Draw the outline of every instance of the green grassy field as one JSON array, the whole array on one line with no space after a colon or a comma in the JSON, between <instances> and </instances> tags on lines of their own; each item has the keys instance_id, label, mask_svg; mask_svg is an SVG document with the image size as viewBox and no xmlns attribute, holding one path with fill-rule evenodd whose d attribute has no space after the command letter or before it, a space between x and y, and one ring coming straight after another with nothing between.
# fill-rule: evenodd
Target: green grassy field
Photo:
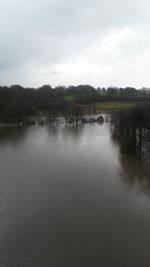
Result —
<instances>
[{"instance_id":1,"label":"green grassy field","mask_svg":"<svg viewBox=\"0 0 150 267\"><path fill-rule=\"evenodd\" d=\"M98 110L115 110L124 108L128 108L135 107L136 105L135 103L123 102L97 102L99 103L95 103L97 111Z\"/></svg>"},{"instance_id":2,"label":"green grassy field","mask_svg":"<svg viewBox=\"0 0 150 267\"><path fill-rule=\"evenodd\" d=\"M108 101L104 102L100 102L94 103L88 106L95 106L97 111L102 110L102 111L105 110L116 110L120 109L127 108L135 107L136 105L136 103L131 102L127 102L111 101ZM66 96L65 95L64 100L71 103L75 102L76 98L74 95L68 95L70 96ZM89 105L83 105L83 107L85 107Z\"/></svg>"},{"instance_id":3,"label":"green grassy field","mask_svg":"<svg viewBox=\"0 0 150 267\"><path fill-rule=\"evenodd\" d=\"M65 101L70 102L74 102L76 99L74 95L68 95L70 96L65 96L64 99Z\"/></svg>"}]
</instances>

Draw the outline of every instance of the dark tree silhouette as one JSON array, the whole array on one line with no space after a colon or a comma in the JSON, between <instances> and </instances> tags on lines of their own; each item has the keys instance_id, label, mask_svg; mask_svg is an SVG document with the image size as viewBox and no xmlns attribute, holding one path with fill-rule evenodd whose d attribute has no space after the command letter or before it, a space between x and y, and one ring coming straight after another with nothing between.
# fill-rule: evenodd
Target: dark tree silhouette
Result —
<instances>
[{"instance_id":1,"label":"dark tree silhouette","mask_svg":"<svg viewBox=\"0 0 150 267\"><path fill-rule=\"evenodd\" d=\"M112 115L112 121L115 126L115 134L114 136L118 138L122 152L129 152L136 153L140 155L141 155L149 151L150 151L150 105L145 105L147 106L141 106L133 108L129 110L121 110L117 112Z\"/></svg>"}]
</instances>

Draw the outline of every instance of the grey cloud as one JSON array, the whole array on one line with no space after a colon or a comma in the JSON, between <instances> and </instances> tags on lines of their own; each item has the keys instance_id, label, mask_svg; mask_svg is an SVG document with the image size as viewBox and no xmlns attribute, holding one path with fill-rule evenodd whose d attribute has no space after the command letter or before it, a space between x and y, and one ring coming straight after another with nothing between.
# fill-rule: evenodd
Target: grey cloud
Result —
<instances>
[{"instance_id":1,"label":"grey cloud","mask_svg":"<svg viewBox=\"0 0 150 267\"><path fill-rule=\"evenodd\" d=\"M111 81L117 85L126 79L128 84L132 81L127 68L133 67L130 72L136 69L136 62L141 62L138 64L147 64L147 60L146 56L149 52L149 36L150 10L148 0L129 0L125 1L115 0L50 0L0 0L0 82L9 83L17 83L16 79L22 84L51 83L56 84L56 78L59 83L78 83L78 82L99 84L104 83L109 86ZM133 33L124 40L107 51L103 53L97 51L102 48L103 43L108 37L113 38L113 31L117 34L127 26ZM74 73L70 74L64 71L66 62L76 62L83 54L86 58L87 72L81 75ZM99 75L97 74L93 75L93 66L99 65L105 69L114 69L105 74L101 70ZM139 83L150 82L148 75L148 69L146 69ZM138 80L134 78L134 84L138 84ZM91 55L87 54L91 47ZM97 44L96 49L92 48ZM45 76L41 73L47 73ZM35 75L39 75L38 79Z\"/></svg>"}]
</instances>

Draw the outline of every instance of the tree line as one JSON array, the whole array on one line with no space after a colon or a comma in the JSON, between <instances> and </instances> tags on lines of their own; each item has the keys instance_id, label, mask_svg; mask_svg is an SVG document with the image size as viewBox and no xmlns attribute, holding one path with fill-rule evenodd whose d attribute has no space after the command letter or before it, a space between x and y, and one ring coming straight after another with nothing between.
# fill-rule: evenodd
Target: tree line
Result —
<instances>
[{"instance_id":1,"label":"tree line","mask_svg":"<svg viewBox=\"0 0 150 267\"><path fill-rule=\"evenodd\" d=\"M144 101L149 101L150 97L150 89L146 88L143 88L139 90L131 87L121 88L112 87L106 88L95 88L89 85L70 86L68 87L62 86L58 86L53 88L49 85L45 85L41 87L37 88L25 88L19 85L14 85L9 87L7 86L0 86L0 122L19 122L23 120L27 117L33 115L41 113L47 114L50 118L55 117L61 114L65 114L66 116L70 112L80 111L82 105L91 105L96 102L105 101L135 101L139 102ZM94 110L94 104L93 107Z\"/></svg>"}]
</instances>

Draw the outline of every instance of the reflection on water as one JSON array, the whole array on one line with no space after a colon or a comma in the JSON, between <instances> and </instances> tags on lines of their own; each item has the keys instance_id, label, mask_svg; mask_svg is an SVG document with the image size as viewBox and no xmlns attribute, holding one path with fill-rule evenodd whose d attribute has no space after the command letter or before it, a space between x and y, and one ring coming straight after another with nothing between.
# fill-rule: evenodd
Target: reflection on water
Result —
<instances>
[{"instance_id":1,"label":"reflection on water","mask_svg":"<svg viewBox=\"0 0 150 267\"><path fill-rule=\"evenodd\" d=\"M150 169L148 161L142 161L138 159L120 154L118 144L112 141L109 124L105 123L103 125L95 124L76 127L68 125L36 126L21 128L10 128L0 129L0 266L13 267L11 266L56 267L100 267L136 267L140 266L145 267L150 266L150 190Z\"/></svg>"},{"instance_id":2,"label":"reflection on water","mask_svg":"<svg viewBox=\"0 0 150 267\"><path fill-rule=\"evenodd\" d=\"M82 125L77 126L73 125L73 126L68 125L64 127L62 131L63 137L66 143L67 141L67 140L71 138L71 139L73 138L77 143L78 141L81 137L84 131L84 126Z\"/></svg>"},{"instance_id":3,"label":"reflection on water","mask_svg":"<svg viewBox=\"0 0 150 267\"><path fill-rule=\"evenodd\" d=\"M134 157L131 155L120 155L120 157L119 158L123 173L123 177L122 175L124 181L129 187L130 188L140 190L144 192L145 194L150 196L150 165L148 160L137 158L139 157Z\"/></svg>"},{"instance_id":4,"label":"reflection on water","mask_svg":"<svg viewBox=\"0 0 150 267\"><path fill-rule=\"evenodd\" d=\"M62 128L61 129L60 125L54 124L50 124L47 128L48 131L50 136L52 135L53 136L57 138L58 134L59 136L60 130L63 137L64 138L70 138L70 137L74 139L76 139L80 138L81 135L83 131L84 127L83 125L76 125L64 124L64 127Z\"/></svg>"},{"instance_id":5,"label":"reflection on water","mask_svg":"<svg viewBox=\"0 0 150 267\"><path fill-rule=\"evenodd\" d=\"M9 144L11 144L15 145L20 143L25 138L27 133L29 129L28 127L7 127L3 128L0 128L0 144L1 146Z\"/></svg>"}]
</instances>

